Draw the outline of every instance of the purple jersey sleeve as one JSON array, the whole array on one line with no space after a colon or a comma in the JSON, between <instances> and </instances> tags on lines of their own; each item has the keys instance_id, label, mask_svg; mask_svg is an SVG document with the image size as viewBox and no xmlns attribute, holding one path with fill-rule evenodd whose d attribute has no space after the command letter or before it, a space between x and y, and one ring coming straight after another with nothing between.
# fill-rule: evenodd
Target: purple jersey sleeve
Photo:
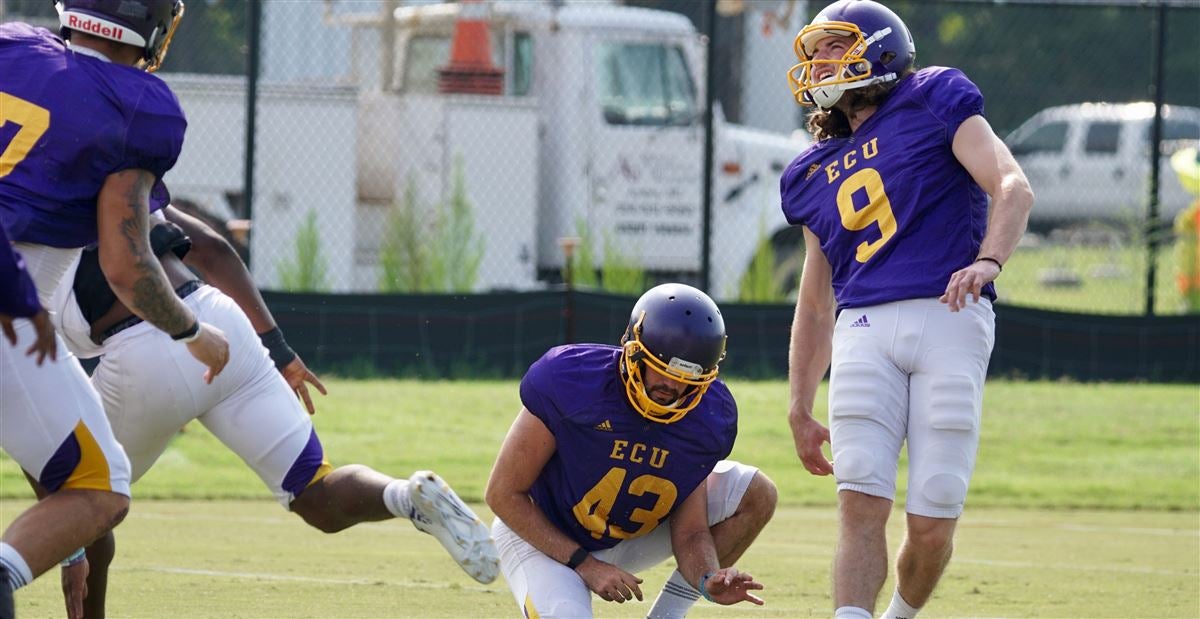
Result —
<instances>
[{"instance_id":1,"label":"purple jersey sleeve","mask_svg":"<svg viewBox=\"0 0 1200 619\"><path fill-rule=\"evenodd\" d=\"M558 421L562 414L558 409L557 389L554 379L555 360L567 351L567 346L552 349L530 367L520 384L519 392L523 406L544 423L553 435L558 428Z\"/></svg>"},{"instance_id":2,"label":"purple jersey sleeve","mask_svg":"<svg viewBox=\"0 0 1200 619\"><path fill-rule=\"evenodd\" d=\"M38 299L36 288L26 269L20 254L12 247L4 227L0 224L0 314L21 317L31 317L41 309Z\"/></svg>"},{"instance_id":3,"label":"purple jersey sleeve","mask_svg":"<svg viewBox=\"0 0 1200 619\"><path fill-rule=\"evenodd\" d=\"M954 135L961 123L972 116L984 114L984 102L983 97L977 86L960 70L946 67L933 67L915 76L915 89L923 98L931 114L947 127L947 140L952 143Z\"/></svg>"},{"instance_id":4,"label":"purple jersey sleeve","mask_svg":"<svg viewBox=\"0 0 1200 619\"><path fill-rule=\"evenodd\" d=\"M145 169L159 180L174 165L182 146L186 122L177 100L162 80L144 71L72 52L61 40L46 30L14 22L0 25L0 95L3 99L5 124L0 128L0 151L5 152L4 174L0 175L0 211L12 240L67 248L88 246L97 240L97 196L110 174L129 169Z\"/></svg>"},{"instance_id":5,"label":"purple jersey sleeve","mask_svg":"<svg viewBox=\"0 0 1200 619\"><path fill-rule=\"evenodd\" d=\"M150 171L161 182L163 175L173 167L181 151L186 124L178 99L161 80L150 83L155 87L148 87L142 90L140 99L135 102L129 125L123 160L118 169L140 169Z\"/></svg>"}]
</instances>

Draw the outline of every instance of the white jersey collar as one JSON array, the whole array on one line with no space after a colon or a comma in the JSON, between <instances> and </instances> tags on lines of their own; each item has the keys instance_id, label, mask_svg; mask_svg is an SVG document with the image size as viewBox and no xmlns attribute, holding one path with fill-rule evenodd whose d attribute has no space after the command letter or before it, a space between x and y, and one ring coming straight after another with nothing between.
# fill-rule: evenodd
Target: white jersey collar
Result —
<instances>
[{"instance_id":1,"label":"white jersey collar","mask_svg":"<svg viewBox=\"0 0 1200 619\"><path fill-rule=\"evenodd\" d=\"M72 46L68 40L68 45L73 52L79 54L96 58L106 62L111 62L111 59L101 52L97 50L84 46Z\"/></svg>"}]
</instances>

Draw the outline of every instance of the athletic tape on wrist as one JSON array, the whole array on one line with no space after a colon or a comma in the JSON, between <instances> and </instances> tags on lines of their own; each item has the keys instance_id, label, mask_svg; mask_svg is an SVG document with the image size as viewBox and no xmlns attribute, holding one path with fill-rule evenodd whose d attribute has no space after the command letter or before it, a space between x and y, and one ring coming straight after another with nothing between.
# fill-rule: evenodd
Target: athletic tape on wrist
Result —
<instances>
[{"instance_id":1,"label":"athletic tape on wrist","mask_svg":"<svg viewBox=\"0 0 1200 619\"><path fill-rule=\"evenodd\" d=\"M80 548L65 559L60 564L61 567L68 567L76 565L82 562L86 557L86 553L85 548Z\"/></svg>"},{"instance_id":2,"label":"athletic tape on wrist","mask_svg":"<svg viewBox=\"0 0 1200 619\"><path fill-rule=\"evenodd\" d=\"M704 574L700 580L698 589L702 596L707 600L714 603L715 601L707 590L706 583L709 578L715 574L715 572L709 572Z\"/></svg>"}]
</instances>

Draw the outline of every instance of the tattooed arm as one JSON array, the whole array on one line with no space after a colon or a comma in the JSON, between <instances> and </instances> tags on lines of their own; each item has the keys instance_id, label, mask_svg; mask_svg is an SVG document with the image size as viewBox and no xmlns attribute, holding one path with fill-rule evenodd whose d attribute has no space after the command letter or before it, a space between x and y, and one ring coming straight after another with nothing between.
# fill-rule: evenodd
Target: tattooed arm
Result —
<instances>
[{"instance_id":1,"label":"tattooed arm","mask_svg":"<svg viewBox=\"0 0 1200 619\"><path fill-rule=\"evenodd\" d=\"M128 169L109 175L99 193L97 209L100 265L112 289L120 301L139 317L172 336L187 334L198 328L186 341L191 354L208 367L205 378L209 382L221 371L228 359L228 345L221 331L210 325L199 323L190 309L177 297L150 246L148 218L149 193L155 177L147 171Z\"/></svg>"},{"instance_id":2,"label":"tattooed arm","mask_svg":"<svg viewBox=\"0 0 1200 619\"><path fill-rule=\"evenodd\" d=\"M178 334L186 331L194 325L197 319L175 294L159 262L153 253L149 242L148 206L150 189L154 181L153 175L143 170L123 170L108 177L99 195L98 208L99 260L103 271L113 290L122 303L141 318L169 334Z\"/></svg>"}]
</instances>

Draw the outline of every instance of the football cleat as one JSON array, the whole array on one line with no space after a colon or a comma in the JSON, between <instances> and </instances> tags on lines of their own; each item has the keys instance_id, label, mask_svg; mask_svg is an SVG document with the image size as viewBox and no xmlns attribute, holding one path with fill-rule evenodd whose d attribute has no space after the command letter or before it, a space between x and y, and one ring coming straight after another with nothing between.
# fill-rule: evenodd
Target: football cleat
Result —
<instances>
[{"instance_id":1,"label":"football cleat","mask_svg":"<svg viewBox=\"0 0 1200 619\"><path fill-rule=\"evenodd\" d=\"M480 583L487 584L495 580L499 571L499 556L488 529L478 517L437 474L430 471L419 471L410 476L410 495L413 508L410 518L417 529L435 537L466 573Z\"/></svg>"}]
</instances>

